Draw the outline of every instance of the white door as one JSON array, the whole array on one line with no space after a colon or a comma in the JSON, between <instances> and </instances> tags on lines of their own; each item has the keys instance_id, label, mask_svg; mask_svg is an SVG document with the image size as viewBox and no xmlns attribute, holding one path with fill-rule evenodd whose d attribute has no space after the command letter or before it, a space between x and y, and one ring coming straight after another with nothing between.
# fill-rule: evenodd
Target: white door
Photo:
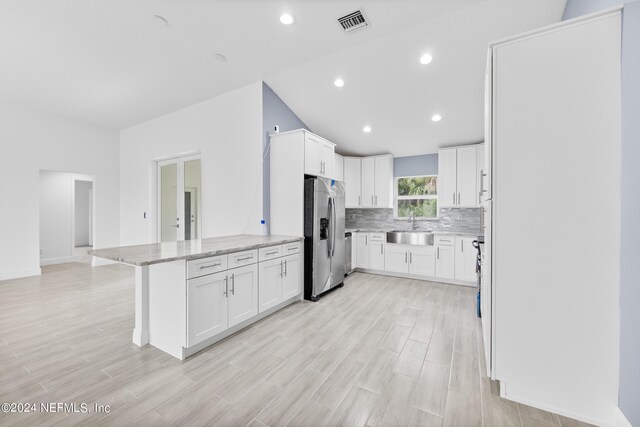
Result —
<instances>
[{"instance_id":1,"label":"white door","mask_svg":"<svg viewBox=\"0 0 640 427\"><path fill-rule=\"evenodd\" d=\"M475 271L477 256L477 251L473 246L473 242L475 239L471 237L456 237L455 242L455 279L458 280L474 282L477 280L477 275Z\"/></svg>"},{"instance_id":2,"label":"white door","mask_svg":"<svg viewBox=\"0 0 640 427\"><path fill-rule=\"evenodd\" d=\"M457 177L456 166L457 168L456 155L456 149L447 149L438 151L438 179L437 183L438 203L438 207L452 207L456 206L457 198L456 181Z\"/></svg>"},{"instance_id":3,"label":"white door","mask_svg":"<svg viewBox=\"0 0 640 427\"><path fill-rule=\"evenodd\" d=\"M384 254L385 246L384 242L376 241L369 241L369 267L367 268L384 271L385 267L385 256Z\"/></svg>"},{"instance_id":4,"label":"white door","mask_svg":"<svg viewBox=\"0 0 640 427\"><path fill-rule=\"evenodd\" d=\"M309 136L305 131L304 149L305 163L304 168L306 174L317 176L321 175L320 161L319 156L319 141Z\"/></svg>"},{"instance_id":5,"label":"white door","mask_svg":"<svg viewBox=\"0 0 640 427\"><path fill-rule=\"evenodd\" d=\"M345 204L347 208L355 208L360 207L361 199L361 158L344 157L344 171L345 193Z\"/></svg>"},{"instance_id":6,"label":"white door","mask_svg":"<svg viewBox=\"0 0 640 427\"><path fill-rule=\"evenodd\" d=\"M229 327L234 326L258 314L258 268L256 264L230 270L226 273L229 275Z\"/></svg>"},{"instance_id":7,"label":"white door","mask_svg":"<svg viewBox=\"0 0 640 427\"><path fill-rule=\"evenodd\" d=\"M283 267L282 288L282 300L284 301L300 294L302 289L303 277L302 258L300 253L284 257Z\"/></svg>"},{"instance_id":8,"label":"white door","mask_svg":"<svg viewBox=\"0 0 640 427\"><path fill-rule=\"evenodd\" d=\"M409 273L417 275L430 276L436 276L435 270L436 268L436 251L434 246L425 246L423 247L412 247L409 254Z\"/></svg>"},{"instance_id":9,"label":"white door","mask_svg":"<svg viewBox=\"0 0 640 427\"><path fill-rule=\"evenodd\" d=\"M201 185L201 161L198 155L193 155L157 161L158 237L159 242L166 242L188 240L200 238L202 194Z\"/></svg>"},{"instance_id":10,"label":"white door","mask_svg":"<svg viewBox=\"0 0 640 427\"><path fill-rule=\"evenodd\" d=\"M224 331L228 328L227 301L228 278L226 272L222 272L193 279L187 280L187 311L188 315L187 324L187 346L192 346Z\"/></svg>"},{"instance_id":11,"label":"white door","mask_svg":"<svg viewBox=\"0 0 640 427\"><path fill-rule=\"evenodd\" d=\"M392 197L391 192L392 186L392 157L388 156L381 156L379 157L375 157L375 175L374 179L375 185L375 196L374 198L375 206L380 207L392 207Z\"/></svg>"},{"instance_id":12,"label":"white door","mask_svg":"<svg viewBox=\"0 0 640 427\"><path fill-rule=\"evenodd\" d=\"M375 159L371 157L362 158L361 190L361 207L374 207L375 189Z\"/></svg>"},{"instance_id":13,"label":"white door","mask_svg":"<svg viewBox=\"0 0 640 427\"><path fill-rule=\"evenodd\" d=\"M321 141L319 145L319 159L321 166L321 175L326 177L333 178L334 174L334 147L333 145L323 141Z\"/></svg>"},{"instance_id":14,"label":"white door","mask_svg":"<svg viewBox=\"0 0 640 427\"><path fill-rule=\"evenodd\" d=\"M404 273L409 273L408 254L408 249L406 246L393 244L387 244L385 248L385 271L391 272Z\"/></svg>"},{"instance_id":15,"label":"white door","mask_svg":"<svg viewBox=\"0 0 640 427\"><path fill-rule=\"evenodd\" d=\"M454 246L436 246L436 267L435 276L441 278L454 279L455 273L454 269L455 263L455 259Z\"/></svg>"},{"instance_id":16,"label":"white door","mask_svg":"<svg viewBox=\"0 0 640 427\"><path fill-rule=\"evenodd\" d=\"M477 151L476 146L471 146L467 147L457 148L457 206L462 207L478 207L477 186L477 176L476 172L477 166Z\"/></svg>"},{"instance_id":17,"label":"white door","mask_svg":"<svg viewBox=\"0 0 640 427\"><path fill-rule=\"evenodd\" d=\"M258 281L259 295L258 300L260 313L279 304L282 300L282 280L283 262L281 258L271 260L262 262L259 263Z\"/></svg>"},{"instance_id":18,"label":"white door","mask_svg":"<svg viewBox=\"0 0 640 427\"><path fill-rule=\"evenodd\" d=\"M367 233L358 233L356 242L357 246L357 250L356 252L357 256L356 263L356 267L361 268L369 268L369 237Z\"/></svg>"}]
</instances>

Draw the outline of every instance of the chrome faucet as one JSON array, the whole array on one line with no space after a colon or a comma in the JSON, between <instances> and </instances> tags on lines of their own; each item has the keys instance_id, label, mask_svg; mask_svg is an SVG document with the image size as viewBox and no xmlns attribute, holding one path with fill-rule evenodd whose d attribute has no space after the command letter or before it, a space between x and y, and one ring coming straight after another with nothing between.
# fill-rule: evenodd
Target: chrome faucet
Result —
<instances>
[{"instance_id":1,"label":"chrome faucet","mask_svg":"<svg viewBox=\"0 0 640 427\"><path fill-rule=\"evenodd\" d=\"M408 221L412 223L412 230L416 230L417 228L416 220L415 215L412 211L409 217Z\"/></svg>"}]
</instances>

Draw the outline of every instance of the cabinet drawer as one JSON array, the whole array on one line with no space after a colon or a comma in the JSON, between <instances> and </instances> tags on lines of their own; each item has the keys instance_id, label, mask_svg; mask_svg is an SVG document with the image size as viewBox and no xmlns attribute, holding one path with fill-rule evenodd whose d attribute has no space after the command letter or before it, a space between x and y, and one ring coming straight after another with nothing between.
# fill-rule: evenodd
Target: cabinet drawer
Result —
<instances>
[{"instance_id":1,"label":"cabinet drawer","mask_svg":"<svg viewBox=\"0 0 640 427\"><path fill-rule=\"evenodd\" d=\"M189 261L187 263L187 277L190 279L226 270L227 268L227 255L222 255L220 256L210 257Z\"/></svg>"},{"instance_id":2,"label":"cabinet drawer","mask_svg":"<svg viewBox=\"0 0 640 427\"><path fill-rule=\"evenodd\" d=\"M283 256L282 255L282 245L275 245L277 246L272 246L259 249L258 252L259 261L264 261Z\"/></svg>"},{"instance_id":3,"label":"cabinet drawer","mask_svg":"<svg viewBox=\"0 0 640 427\"><path fill-rule=\"evenodd\" d=\"M228 267L229 269L252 264L257 263L258 253L256 249L247 251L232 253L228 255Z\"/></svg>"},{"instance_id":4,"label":"cabinet drawer","mask_svg":"<svg viewBox=\"0 0 640 427\"><path fill-rule=\"evenodd\" d=\"M446 246L454 246L455 236L447 236L437 235L435 236L434 237L434 243L435 245Z\"/></svg>"},{"instance_id":5,"label":"cabinet drawer","mask_svg":"<svg viewBox=\"0 0 640 427\"><path fill-rule=\"evenodd\" d=\"M386 233L369 233L369 237L372 242L386 242Z\"/></svg>"},{"instance_id":6,"label":"cabinet drawer","mask_svg":"<svg viewBox=\"0 0 640 427\"><path fill-rule=\"evenodd\" d=\"M302 242L292 242L294 243L290 243L284 244L282 246L282 255L285 256L298 253L301 252Z\"/></svg>"}]
</instances>

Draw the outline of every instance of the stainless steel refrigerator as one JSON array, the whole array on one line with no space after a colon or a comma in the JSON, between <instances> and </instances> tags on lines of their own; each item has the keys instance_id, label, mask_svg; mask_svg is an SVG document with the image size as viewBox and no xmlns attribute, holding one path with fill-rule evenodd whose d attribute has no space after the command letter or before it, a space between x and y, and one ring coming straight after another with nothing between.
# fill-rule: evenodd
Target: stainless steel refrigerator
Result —
<instances>
[{"instance_id":1,"label":"stainless steel refrigerator","mask_svg":"<svg viewBox=\"0 0 640 427\"><path fill-rule=\"evenodd\" d=\"M321 177L313 178L309 177L305 180L304 209L305 216L304 223L305 249L305 299L317 301L320 295L338 286L343 286L345 271L345 200L344 183Z\"/></svg>"}]
</instances>

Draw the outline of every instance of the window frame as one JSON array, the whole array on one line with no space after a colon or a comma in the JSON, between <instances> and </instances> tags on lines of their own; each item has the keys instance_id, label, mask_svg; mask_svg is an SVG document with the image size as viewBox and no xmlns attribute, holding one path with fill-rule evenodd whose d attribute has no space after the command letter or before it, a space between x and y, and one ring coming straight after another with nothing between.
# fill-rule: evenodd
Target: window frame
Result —
<instances>
[{"instance_id":1,"label":"window frame","mask_svg":"<svg viewBox=\"0 0 640 427\"><path fill-rule=\"evenodd\" d=\"M430 174L426 175L422 175L400 176L394 177L393 183L394 185L394 220L408 220L410 217L398 217L398 200L415 200L436 199L436 217L415 217L416 220L427 221L435 221L439 220L438 196L437 192L438 192L437 188L438 174ZM401 196L398 195L398 180L405 178L424 178L427 177L436 177L436 195Z\"/></svg>"}]
</instances>

